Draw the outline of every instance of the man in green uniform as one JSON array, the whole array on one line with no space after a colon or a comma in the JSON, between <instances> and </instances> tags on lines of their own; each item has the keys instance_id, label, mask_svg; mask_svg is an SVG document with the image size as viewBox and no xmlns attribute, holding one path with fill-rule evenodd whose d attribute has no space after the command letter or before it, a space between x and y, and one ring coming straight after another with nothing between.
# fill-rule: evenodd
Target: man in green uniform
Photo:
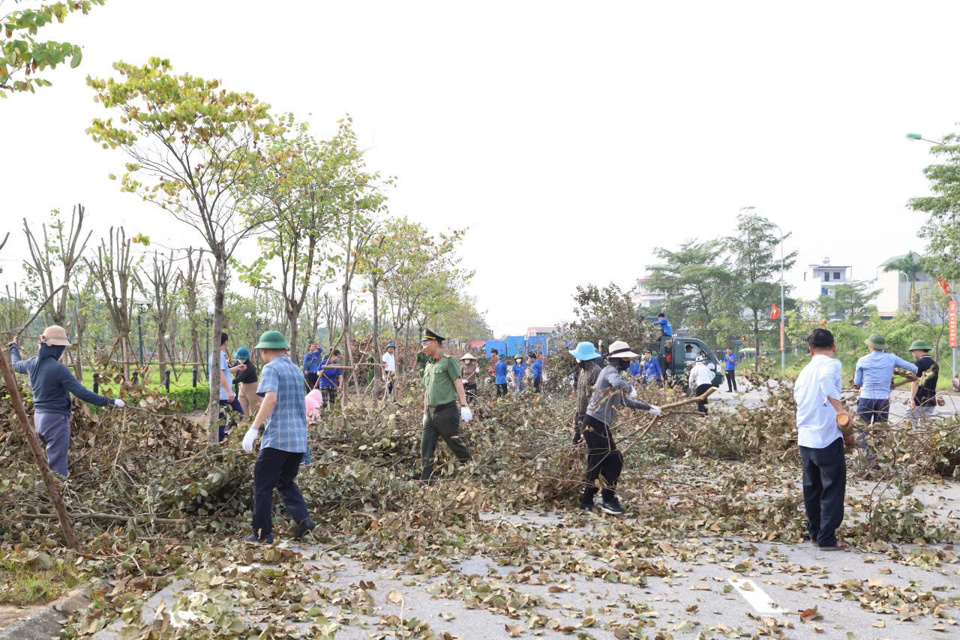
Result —
<instances>
[{"instance_id":1,"label":"man in green uniform","mask_svg":"<svg viewBox=\"0 0 960 640\"><path fill-rule=\"evenodd\" d=\"M472 420L472 413L467 405L465 393L462 382L460 365L457 359L442 353L442 343L444 338L428 329L422 341L423 353L427 359L423 377L425 389L424 399L423 432L421 447L422 469L421 482L432 483L435 451L438 439L442 438L461 463L472 459L470 452L460 439L459 424L461 417L465 423ZM458 399L461 408L458 415L457 408Z\"/></svg>"}]
</instances>

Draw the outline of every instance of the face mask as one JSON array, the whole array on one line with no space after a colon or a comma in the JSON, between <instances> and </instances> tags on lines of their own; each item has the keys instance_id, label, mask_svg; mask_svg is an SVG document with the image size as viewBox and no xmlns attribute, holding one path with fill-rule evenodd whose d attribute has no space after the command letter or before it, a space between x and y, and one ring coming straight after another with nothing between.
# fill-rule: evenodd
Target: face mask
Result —
<instances>
[{"instance_id":1,"label":"face mask","mask_svg":"<svg viewBox=\"0 0 960 640\"><path fill-rule=\"evenodd\" d=\"M626 371L629 367L631 361L624 359L616 359L616 368L620 371Z\"/></svg>"}]
</instances>

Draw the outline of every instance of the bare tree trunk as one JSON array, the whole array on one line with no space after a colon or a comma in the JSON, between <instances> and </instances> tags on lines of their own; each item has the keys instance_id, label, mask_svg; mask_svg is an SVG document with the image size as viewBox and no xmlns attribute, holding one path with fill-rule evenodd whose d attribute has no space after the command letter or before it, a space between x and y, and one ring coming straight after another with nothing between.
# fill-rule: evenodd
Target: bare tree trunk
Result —
<instances>
[{"instance_id":1,"label":"bare tree trunk","mask_svg":"<svg viewBox=\"0 0 960 640\"><path fill-rule=\"evenodd\" d=\"M215 256L215 273L214 312L211 341L212 349L216 344L216 352L219 353L219 337L223 329L224 311L224 305L227 282L227 256L221 253ZM219 357L211 355L210 372L210 390L208 412L209 440L210 444L219 444L219 391L220 387L219 366Z\"/></svg>"}]
</instances>

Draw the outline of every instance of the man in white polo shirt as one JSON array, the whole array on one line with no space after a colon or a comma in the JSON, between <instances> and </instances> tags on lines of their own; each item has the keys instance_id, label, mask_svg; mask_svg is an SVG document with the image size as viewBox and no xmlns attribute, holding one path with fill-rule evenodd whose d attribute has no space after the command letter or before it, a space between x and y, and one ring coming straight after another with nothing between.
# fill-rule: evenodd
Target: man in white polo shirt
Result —
<instances>
[{"instance_id":1,"label":"man in white polo shirt","mask_svg":"<svg viewBox=\"0 0 960 640\"><path fill-rule=\"evenodd\" d=\"M843 437L837 425L837 415L848 413L841 403L841 362L835 359L836 347L832 333L827 329L817 328L808 336L807 341L812 358L797 377L794 390L797 407L798 441L802 459L804 504L808 520L808 531L812 541L826 552L848 548L846 544L837 540L835 531L843 520L846 476Z\"/></svg>"},{"instance_id":2,"label":"man in white polo shirt","mask_svg":"<svg viewBox=\"0 0 960 640\"><path fill-rule=\"evenodd\" d=\"M386 389L387 395L392 395L393 391L394 381L396 376L395 347L394 342L387 343L386 349L381 358L383 366L383 378Z\"/></svg>"}]
</instances>

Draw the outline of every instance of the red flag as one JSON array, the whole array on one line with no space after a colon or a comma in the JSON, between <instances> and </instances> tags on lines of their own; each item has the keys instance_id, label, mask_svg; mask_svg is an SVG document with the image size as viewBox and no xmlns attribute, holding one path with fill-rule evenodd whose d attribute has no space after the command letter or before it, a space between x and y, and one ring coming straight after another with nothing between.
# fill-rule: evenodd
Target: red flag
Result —
<instances>
[{"instance_id":1,"label":"red flag","mask_svg":"<svg viewBox=\"0 0 960 640\"><path fill-rule=\"evenodd\" d=\"M771 308L771 312L770 317L771 320L775 320L779 318L780 316L780 310L776 304L774 303Z\"/></svg>"},{"instance_id":2,"label":"red flag","mask_svg":"<svg viewBox=\"0 0 960 640\"><path fill-rule=\"evenodd\" d=\"M953 292L949 290L949 283L944 279L938 279L937 281L942 290L946 294L952 294Z\"/></svg>"}]
</instances>

